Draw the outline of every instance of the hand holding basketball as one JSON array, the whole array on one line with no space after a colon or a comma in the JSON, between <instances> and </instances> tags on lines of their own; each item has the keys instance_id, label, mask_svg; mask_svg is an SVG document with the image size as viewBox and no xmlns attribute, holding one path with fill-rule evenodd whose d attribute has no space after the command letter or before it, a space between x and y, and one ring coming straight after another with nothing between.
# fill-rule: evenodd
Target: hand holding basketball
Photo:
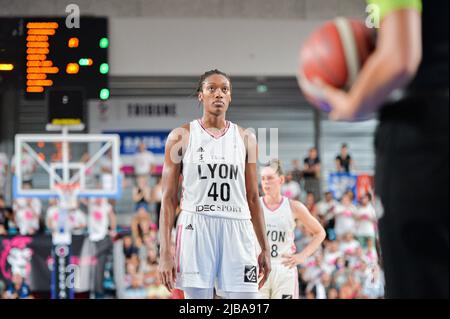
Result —
<instances>
[{"instance_id":1,"label":"hand holding basketball","mask_svg":"<svg viewBox=\"0 0 450 319\"><path fill-rule=\"evenodd\" d=\"M334 103L328 98L332 98L334 102L340 98L333 89L338 90L346 90L350 89L358 75L361 68L374 49L374 43L371 31L360 21L343 18L338 18L324 24L314 32L311 35L303 45L300 52L300 61L298 73L298 82L306 98L317 108L326 112L330 112Z\"/></svg>"}]
</instances>

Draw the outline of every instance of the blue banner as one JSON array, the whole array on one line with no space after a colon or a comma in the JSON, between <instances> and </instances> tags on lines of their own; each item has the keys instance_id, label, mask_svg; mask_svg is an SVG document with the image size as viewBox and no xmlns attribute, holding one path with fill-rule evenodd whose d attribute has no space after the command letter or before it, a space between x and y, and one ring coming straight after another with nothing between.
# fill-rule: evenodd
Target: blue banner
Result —
<instances>
[{"instance_id":1,"label":"blue banner","mask_svg":"<svg viewBox=\"0 0 450 319\"><path fill-rule=\"evenodd\" d=\"M354 199L356 200L356 195L357 175L349 173L335 172L337 173L330 173L328 179L328 186L330 193L331 191L335 200L340 200L342 196L346 191L351 190L355 195Z\"/></svg>"},{"instance_id":2,"label":"blue banner","mask_svg":"<svg viewBox=\"0 0 450 319\"><path fill-rule=\"evenodd\" d=\"M102 133L109 134L119 134L121 143L120 148L120 155L134 155L138 151L138 147L141 142L145 143L147 147L147 150L155 154L164 154L165 144L170 130L165 131L105 131Z\"/></svg>"}]
</instances>

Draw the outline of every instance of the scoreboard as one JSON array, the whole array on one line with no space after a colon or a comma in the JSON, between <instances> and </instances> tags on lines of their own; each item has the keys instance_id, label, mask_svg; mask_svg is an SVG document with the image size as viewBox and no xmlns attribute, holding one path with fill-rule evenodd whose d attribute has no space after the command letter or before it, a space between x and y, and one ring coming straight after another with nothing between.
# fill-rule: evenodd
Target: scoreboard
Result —
<instances>
[{"instance_id":1,"label":"scoreboard","mask_svg":"<svg viewBox=\"0 0 450 319\"><path fill-rule=\"evenodd\" d=\"M109 44L108 31L108 19L101 17L81 17L78 29L66 24L66 18L57 18L34 17L30 18L0 18L0 85L12 85L23 91L26 99L44 99L50 90L80 90L87 99L101 99L105 100L109 98L109 85L108 76L109 72L108 53Z\"/></svg>"}]
</instances>

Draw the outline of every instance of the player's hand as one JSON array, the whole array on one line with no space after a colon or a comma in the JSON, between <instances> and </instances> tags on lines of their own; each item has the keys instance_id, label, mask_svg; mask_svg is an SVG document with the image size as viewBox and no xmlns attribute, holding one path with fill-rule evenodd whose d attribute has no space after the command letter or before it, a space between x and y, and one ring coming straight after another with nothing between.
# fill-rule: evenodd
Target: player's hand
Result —
<instances>
[{"instance_id":1,"label":"player's hand","mask_svg":"<svg viewBox=\"0 0 450 319\"><path fill-rule=\"evenodd\" d=\"M292 268L300 264L302 264L306 261L306 257L300 253L298 254L282 254L281 256L283 260L282 263L285 266L289 268Z\"/></svg>"},{"instance_id":2,"label":"player's hand","mask_svg":"<svg viewBox=\"0 0 450 319\"><path fill-rule=\"evenodd\" d=\"M342 90L334 88L326 83L319 79L314 79L314 85L318 87L321 91L323 97L328 104L331 108L331 112L329 114L329 119L336 121L349 121L357 119L358 105L355 104L348 93Z\"/></svg>"},{"instance_id":3,"label":"player's hand","mask_svg":"<svg viewBox=\"0 0 450 319\"><path fill-rule=\"evenodd\" d=\"M264 250L259 254L258 258L259 272L258 278L262 278L259 283L258 288L259 289L261 289L267 280L271 270L270 258L269 251L264 251Z\"/></svg>"},{"instance_id":4,"label":"player's hand","mask_svg":"<svg viewBox=\"0 0 450 319\"><path fill-rule=\"evenodd\" d=\"M170 292L174 289L175 285L176 277L176 272L174 259L172 255L170 254L169 254L165 256L161 256L159 265L158 270L158 274L160 279L163 284Z\"/></svg>"}]
</instances>

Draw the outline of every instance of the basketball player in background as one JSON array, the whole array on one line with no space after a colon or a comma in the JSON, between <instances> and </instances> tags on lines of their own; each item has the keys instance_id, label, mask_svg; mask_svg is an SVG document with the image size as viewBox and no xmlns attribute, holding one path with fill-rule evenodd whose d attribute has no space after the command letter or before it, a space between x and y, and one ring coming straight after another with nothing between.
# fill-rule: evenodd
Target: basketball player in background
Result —
<instances>
[{"instance_id":1,"label":"basketball player in background","mask_svg":"<svg viewBox=\"0 0 450 319\"><path fill-rule=\"evenodd\" d=\"M449 65L448 23L449 1L394 0L371 0L370 3L377 5L381 13L381 20L376 49L363 67L355 83L348 93L320 83L332 110L330 117L335 120L351 120L359 115L378 111L379 121L375 139L376 155L376 191L384 208L384 215L380 221L380 237L386 277L386 293L389 298L449 298L449 205L448 201L449 183L449 92L448 87Z\"/></svg>"},{"instance_id":2,"label":"basketball player in background","mask_svg":"<svg viewBox=\"0 0 450 319\"><path fill-rule=\"evenodd\" d=\"M260 291L260 297L267 299L298 299L299 295L298 286L298 276L297 265L301 264L319 248L326 235L325 231L317 219L315 219L304 205L298 201L290 199L281 195L281 186L284 182L284 176L280 162L277 160L271 160L269 164L261 170L261 183L264 196L260 198L264 213L271 258L272 271L270 276ZM306 231L312 235L312 239L302 251L295 253L294 232L296 225L296 220L303 224Z\"/></svg>"},{"instance_id":3,"label":"basketball player in background","mask_svg":"<svg viewBox=\"0 0 450 319\"><path fill-rule=\"evenodd\" d=\"M257 158L257 147L256 138L225 118L231 99L231 80L226 74L218 70L212 70L201 76L198 87L198 99L203 105L203 115L201 119L195 120L172 131L167 140L162 178L162 205L160 221L160 235L161 239L159 272L164 285L170 290L176 287L183 290L187 299L212 299L215 287L221 293L221 297L228 299L252 299L258 297L258 290L266 281L270 271L270 256L265 230L264 218L258 195ZM178 199L178 184L180 173L183 177L182 184L181 211L177 224L175 257L170 251L171 236ZM257 257L255 233L262 252ZM258 275L262 278L258 286Z\"/></svg>"}]
</instances>

